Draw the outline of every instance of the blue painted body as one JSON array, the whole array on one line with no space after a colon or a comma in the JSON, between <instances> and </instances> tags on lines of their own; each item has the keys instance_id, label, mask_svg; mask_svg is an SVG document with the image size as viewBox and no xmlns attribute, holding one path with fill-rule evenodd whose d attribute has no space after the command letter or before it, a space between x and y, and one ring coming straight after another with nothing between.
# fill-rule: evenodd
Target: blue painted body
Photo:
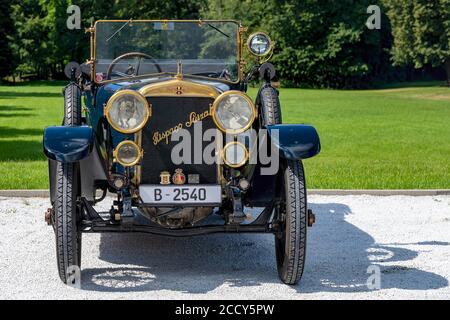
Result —
<instances>
[{"instance_id":1,"label":"blue painted body","mask_svg":"<svg viewBox=\"0 0 450 320\"><path fill-rule=\"evenodd\" d=\"M317 132L315 128L309 125L293 124L281 124L277 125L273 125L267 126L268 133L274 146L279 150L279 153L282 158L290 160L297 160L306 159L317 155L320 151L320 140Z\"/></svg>"},{"instance_id":2,"label":"blue painted body","mask_svg":"<svg viewBox=\"0 0 450 320\"><path fill-rule=\"evenodd\" d=\"M76 162L88 157L92 150L94 143L94 134L91 126L53 126L45 129L43 142L44 152L49 159L61 162Z\"/></svg>"}]
</instances>

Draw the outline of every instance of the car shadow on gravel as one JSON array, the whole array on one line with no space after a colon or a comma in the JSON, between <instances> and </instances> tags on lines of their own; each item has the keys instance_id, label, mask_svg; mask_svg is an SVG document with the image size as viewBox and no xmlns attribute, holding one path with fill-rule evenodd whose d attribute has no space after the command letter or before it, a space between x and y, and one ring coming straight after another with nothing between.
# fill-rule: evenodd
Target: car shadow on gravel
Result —
<instances>
[{"instance_id":1,"label":"car shadow on gravel","mask_svg":"<svg viewBox=\"0 0 450 320\"><path fill-rule=\"evenodd\" d=\"M99 259L119 266L115 267L82 269L82 289L87 290L114 292L168 290L183 293L207 293L226 283L229 287L254 287L269 283L274 284L281 284L277 276L273 236L268 234L219 234L186 238L171 238L145 234L102 234L100 238ZM316 214L317 222L309 232L307 260L304 275L299 285L290 287L286 286L286 290L294 289L300 293L325 292L359 292L372 291L365 285L370 274L366 272L370 266L379 266L381 274L381 289L396 288L410 290L430 290L448 286L448 281L442 276L421 270L402 266L401 262L412 260L418 255L418 251L401 248L394 244L377 245L370 235L347 221L345 217L352 213L348 206L338 203L314 204L309 204ZM450 245L431 241L423 245ZM389 267L380 264L389 261Z\"/></svg>"},{"instance_id":2,"label":"car shadow on gravel","mask_svg":"<svg viewBox=\"0 0 450 320\"><path fill-rule=\"evenodd\" d=\"M278 281L275 265L275 255L272 235L256 234L220 234L183 238L172 238L143 234L101 234L99 259L122 266L110 268L82 269L82 289L88 290L121 292L134 291L169 290L184 293L207 293L226 283L231 286L253 286L265 283Z\"/></svg>"},{"instance_id":3,"label":"car shadow on gravel","mask_svg":"<svg viewBox=\"0 0 450 320\"><path fill-rule=\"evenodd\" d=\"M311 206L316 215L318 222L310 231L308 239L308 256L304 274L301 284L296 288L301 293L318 292L362 292L373 291L366 285L370 276L379 273L380 289L426 290L442 288L448 286L448 280L440 275L402 265L418 256L419 251L403 248L399 246L412 246L416 247L425 246L449 246L448 242L427 241L415 243L407 243L377 244L372 236L346 220L346 216L352 214L351 210L347 205L336 203L329 203L325 204L312 204Z\"/></svg>"}]
</instances>

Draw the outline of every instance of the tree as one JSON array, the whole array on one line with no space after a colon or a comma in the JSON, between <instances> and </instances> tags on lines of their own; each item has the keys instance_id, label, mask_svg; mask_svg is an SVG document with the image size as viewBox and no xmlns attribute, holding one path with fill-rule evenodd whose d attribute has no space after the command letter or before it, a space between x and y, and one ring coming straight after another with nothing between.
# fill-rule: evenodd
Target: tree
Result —
<instances>
[{"instance_id":1,"label":"tree","mask_svg":"<svg viewBox=\"0 0 450 320\"><path fill-rule=\"evenodd\" d=\"M0 32L3 36L0 39L0 78L11 75L14 69L14 59L10 42L11 38L7 35L11 34L12 27L12 21L10 16L11 12L10 7L10 1L6 0L0 0Z\"/></svg>"},{"instance_id":2,"label":"tree","mask_svg":"<svg viewBox=\"0 0 450 320\"><path fill-rule=\"evenodd\" d=\"M44 23L45 13L39 1L37 0L23 0L21 1L14 1L11 7L12 28L15 32L11 41L11 47L18 63L15 73L19 74L19 76L33 74L40 78L45 78L49 74L47 64L49 58L48 45L48 29Z\"/></svg>"},{"instance_id":3,"label":"tree","mask_svg":"<svg viewBox=\"0 0 450 320\"><path fill-rule=\"evenodd\" d=\"M276 42L276 46L273 60L281 77L291 85L326 87L368 87L374 80L385 77L390 66L388 53L386 49L390 47L390 30L386 20L382 18L382 28L378 30L369 30L365 24L368 17L366 11L368 6L380 2L372 0L336 0L332 1L314 0L243 0L209 0L208 13L214 17L239 19L249 26L250 32L258 30L266 31Z\"/></svg>"},{"instance_id":4,"label":"tree","mask_svg":"<svg viewBox=\"0 0 450 320\"><path fill-rule=\"evenodd\" d=\"M170 1L150 0L129 0L122 2L118 1L119 9L117 13L122 19L131 19L129 18L138 19L198 19L200 9L207 0L174 0Z\"/></svg>"},{"instance_id":5,"label":"tree","mask_svg":"<svg viewBox=\"0 0 450 320\"><path fill-rule=\"evenodd\" d=\"M391 1L385 0L388 10L387 14L391 20L394 42L392 50L392 57L395 65L401 65L412 63L417 68L421 68L430 63L433 67L442 66L446 69L448 83L450 86L450 0L403 0Z\"/></svg>"},{"instance_id":6,"label":"tree","mask_svg":"<svg viewBox=\"0 0 450 320\"><path fill-rule=\"evenodd\" d=\"M59 78L64 77L63 72L65 65L71 61L76 61L81 64L90 57L90 51L89 34L86 34L85 29L90 26L93 21L100 19L112 19L116 18L115 11L118 10L117 6L112 0L99 0L93 1L81 0L77 1L65 0L47 0L42 2L43 9L46 13L44 23L48 31L48 41L49 55L51 58L48 62L53 78ZM67 13L67 8L73 4L79 6L81 15L81 29L69 29L66 22L71 13Z\"/></svg>"},{"instance_id":7,"label":"tree","mask_svg":"<svg viewBox=\"0 0 450 320\"><path fill-rule=\"evenodd\" d=\"M136 0L123 1L115 0L22 0L23 1L13 0L11 7L12 23L2 16L7 10L0 11L0 26L6 26L17 31L12 42L13 54L18 60L18 65L15 71L21 75L34 75L39 79L63 77L64 65L73 60L81 63L89 58L89 34L85 34L85 28L90 26L92 22L101 19L168 19L172 18L176 19L199 18L199 10L204 0L178 0L174 1ZM71 30L67 28L67 21L69 14L66 9L73 4L79 6L81 13L81 29ZM6 56L6 51L2 53L2 57ZM8 33L1 30L3 35ZM4 0L0 0L1 6ZM13 26L7 26L10 22Z\"/></svg>"}]
</instances>

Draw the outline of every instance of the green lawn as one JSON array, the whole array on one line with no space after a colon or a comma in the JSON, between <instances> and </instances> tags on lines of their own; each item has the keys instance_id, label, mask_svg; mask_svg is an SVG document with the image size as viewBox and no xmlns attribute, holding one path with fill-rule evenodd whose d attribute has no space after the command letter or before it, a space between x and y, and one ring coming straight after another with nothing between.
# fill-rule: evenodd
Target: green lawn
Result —
<instances>
[{"instance_id":1,"label":"green lawn","mask_svg":"<svg viewBox=\"0 0 450 320\"><path fill-rule=\"evenodd\" d=\"M381 189L434 188L450 188L450 88L441 87L437 84L415 84L408 87L392 88L381 90L347 91L325 90L282 89L280 94L284 123L306 123L315 125L321 137L322 151L320 155L305 162L309 188ZM63 99L61 93L63 83L37 83L26 86L0 86L0 189L30 189L47 187L47 165L42 152L42 131L45 126L59 124L61 120ZM254 96L257 89L251 89L250 94Z\"/></svg>"},{"instance_id":2,"label":"green lawn","mask_svg":"<svg viewBox=\"0 0 450 320\"><path fill-rule=\"evenodd\" d=\"M35 189L47 187L47 163L42 151L42 135L44 127L53 124L57 124L61 122L63 112L62 105L63 100L62 93L63 83L49 84L45 83L23 86L0 86L0 170L1 174L0 183L0 189Z\"/></svg>"}]
</instances>

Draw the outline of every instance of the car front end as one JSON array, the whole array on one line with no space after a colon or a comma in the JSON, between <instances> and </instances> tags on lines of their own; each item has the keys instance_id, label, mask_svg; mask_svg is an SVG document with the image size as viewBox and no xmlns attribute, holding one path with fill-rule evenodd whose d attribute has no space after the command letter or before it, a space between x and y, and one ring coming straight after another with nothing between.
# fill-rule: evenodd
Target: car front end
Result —
<instances>
[{"instance_id":1,"label":"car front end","mask_svg":"<svg viewBox=\"0 0 450 320\"><path fill-rule=\"evenodd\" d=\"M275 46L265 33L254 33L247 38L247 52L257 60L249 67L244 58L244 36L247 30L236 21L198 20L169 21L165 20L101 20L87 30L91 35L91 57L84 65L68 64L67 74L71 80L64 90L65 108L63 125L46 128L44 132L44 152L49 160L50 199L53 206L46 212L46 221L55 228L60 277L65 283L68 278L67 267L80 265L81 232L144 232L172 236L186 236L222 232L270 232L276 235L277 260L281 279L288 284L297 282L303 269L304 255L297 254L305 250L306 233L298 231L313 223L315 217L306 205L306 191L302 160L320 153L320 141L314 126L282 123L278 90L272 85L276 75L274 66L268 62ZM257 73L263 82L254 102L246 93L249 82ZM113 197L109 211L99 212L95 206L109 194ZM294 273L287 268L295 259L298 263ZM295 241L290 241L289 234L300 235Z\"/></svg>"}]
</instances>

